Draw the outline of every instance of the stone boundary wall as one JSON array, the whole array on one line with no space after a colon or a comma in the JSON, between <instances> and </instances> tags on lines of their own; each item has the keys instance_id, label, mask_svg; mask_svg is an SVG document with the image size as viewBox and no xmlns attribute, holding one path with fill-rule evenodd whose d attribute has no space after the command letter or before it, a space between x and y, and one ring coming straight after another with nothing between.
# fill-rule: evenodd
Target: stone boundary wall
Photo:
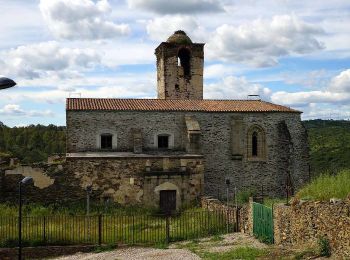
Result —
<instances>
[{"instance_id":1,"label":"stone boundary wall","mask_svg":"<svg viewBox=\"0 0 350 260\"><path fill-rule=\"evenodd\" d=\"M273 210L274 218L274 228L275 244L281 245L292 244L305 244L316 245L318 238L322 236L327 238L329 240L332 252L337 255L346 257L350 257L350 196L346 201L329 202L322 202L316 201L294 203L292 206L288 206L281 204L275 205Z\"/></svg>"},{"instance_id":2,"label":"stone boundary wall","mask_svg":"<svg viewBox=\"0 0 350 260\"><path fill-rule=\"evenodd\" d=\"M74 254L79 252L84 253L92 252L96 247L92 245L79 245L77 246L51 246L29 247L24 247L22 250L22 256L26 259L45 259L49 257L57 257L61 256ZM5 260L18 259L18 248L0 248L0 259Z\"/></svg>"},{"instance_id":3,"label":"stone boundary wall","mask_svg":"<svg viewBox=\"0 0 350 260\"><path fill-rule=\"evenodd\" d=\"M221 211L225 213L231 212L234 214L230 214L230 218L229 219L231 223L235 223L237 218L236 214L237 214L236 208L234 207L228 206L223 203L217 199L208 196L207 198L206 196L201 198L201 207L210 211ZM249 205L245 205L241 207L238 207L238 228L237 230L243 233L248 233L252 235L252 229L253 225L252 218L252 208L250 203Z\"/></svg>"}]
</instances>

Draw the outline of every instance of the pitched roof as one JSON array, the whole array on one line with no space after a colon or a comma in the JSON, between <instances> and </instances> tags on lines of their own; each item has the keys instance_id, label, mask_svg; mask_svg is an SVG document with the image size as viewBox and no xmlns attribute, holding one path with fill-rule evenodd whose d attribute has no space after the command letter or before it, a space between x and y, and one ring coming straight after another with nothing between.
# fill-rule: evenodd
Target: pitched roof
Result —
<instances>
[{"instance_id":1,"label":"pitched roof","mask_svg":"<svg viewBox=\"0 0 350 260\"><path fill-rule=\"evenodd\" d=\"M74 110L85 111L99 110L100 111L186 111L209 112L285 112L302 113L298 111L285 106L277 105L269 102L258 100L186 100L164 99L118 99L96 98L67 98L66 105L66 110L70 111Z\"/></svg>"}]
</instances>

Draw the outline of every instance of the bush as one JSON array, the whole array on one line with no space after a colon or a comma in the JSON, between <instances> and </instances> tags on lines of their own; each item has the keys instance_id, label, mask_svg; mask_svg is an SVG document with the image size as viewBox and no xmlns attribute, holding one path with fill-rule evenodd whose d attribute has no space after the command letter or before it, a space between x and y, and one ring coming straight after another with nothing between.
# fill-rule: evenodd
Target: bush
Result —
<instances>
[{"instance_id":1,"label":"bush","mask_svg":"<svg viewBox=\"0 0 350 260\"><path fill-rule=\"evenodd\" d=\"M331 254L331 250L330 246L329 241L326 237L321 237L318 239L318 243L320 256L324 256L329 257Z\"/></svg>"},{"instance_id":2,"label":"bush","mask_svg":"<svg viewBox=\"0 0 350 260\"><path fill-rule=\"evenodd\" d=\"M342 199L346 198L350 191L350 169L339 172L337 175L327 174L323 174L318 177L308 184L297 193L297 198L303 198L307 197L316 200L324 200L328 201L332 198L337 198Z\"/></svg>"},{"instance_id":3,"label":"bush","mask_svg":"<svg viewBox=\"0 0 350 260\"><path fill-rule=\"evenodd\" d=\"M243 190L237 193L237 202L240 204L248 203L249 201L249 197L252 197L256 195L256 190L251 188L245 190Z\"/></svg>"}]
</instances>

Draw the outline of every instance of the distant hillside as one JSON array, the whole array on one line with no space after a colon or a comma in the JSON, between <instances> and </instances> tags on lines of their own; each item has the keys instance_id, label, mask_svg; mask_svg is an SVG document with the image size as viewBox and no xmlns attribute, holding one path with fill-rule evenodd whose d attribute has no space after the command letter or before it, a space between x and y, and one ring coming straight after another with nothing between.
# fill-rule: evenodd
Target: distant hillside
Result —
<instances>
[{"instance_id":1,"label":"distant hillside","mask_svg":"<svg viewBox=\"0 0 350 260\"><path fill-rule=\"evenodd\" d=\"M24 163L30 163L43 161L47 161L47 156L56 153L65 153L65 127L51 125L47 126L39 125L32 125L25 127L15 127L11 128L6 126L0 122L0 156L15 157L19 158Z\"/></svg>"},{"instance_id":2,"label":"distant hillside","mask_svg":"<svg viewBox=\"0 0 350 260\"><path fill-rule=\"evenodd\" d=\"M18 158L25 163L29 163L47 160L47 156L56 153L65 153L65 127L51 125L47 126L39 125L32 125L25 127L16 127L10 128L4 125L0 121L0 156L5 153ZM316 120L302 121L308 130L310 147L311 163L312 172L316 174L327 170L336 171L343 168L350 168L350 121Z\"/></svg>"},{"instance_id":3,"label":"distant hillside","mask_svg":"<svg viewBox=\"0 0 350 260\"><path fill-rule=\"evenodd\" d=\"M346 168L350 169L350 121L316 120L303 121L303 122L308 131L310 150L312 172L315 174L326 171L330 171L335 172L341 169Z\"/></svg>"}]
</instances>

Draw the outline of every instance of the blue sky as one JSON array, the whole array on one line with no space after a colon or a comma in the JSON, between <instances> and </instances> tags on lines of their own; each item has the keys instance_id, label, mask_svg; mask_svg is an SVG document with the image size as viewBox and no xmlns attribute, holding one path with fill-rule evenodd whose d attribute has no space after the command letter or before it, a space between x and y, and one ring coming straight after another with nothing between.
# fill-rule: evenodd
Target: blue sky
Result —
<instances>
[{"instance_id":1,"label":"blue sky","mask_svg":"<svg viewBox=\"0 0 350 260\"><path fill-rule=\"evenodd\" d=\"M174 1L148 0L0 0L2 12L0 19L0 75L10 77L18 83L17 87L0 92L0 121L10 126L19 126L31 124L65 124L65 98L70 96L132 98L156 98L156 73L154 49L176 30L181 29L186 31L193 41L205 43L204 97L212 99L245 99L250 94L259 94L263 100L289 106L303 111L303 118L350 118L350 2L345 0L320 1L266 0L262 1L208 0L180 0Z\"/></svg>"}]
</instances>

